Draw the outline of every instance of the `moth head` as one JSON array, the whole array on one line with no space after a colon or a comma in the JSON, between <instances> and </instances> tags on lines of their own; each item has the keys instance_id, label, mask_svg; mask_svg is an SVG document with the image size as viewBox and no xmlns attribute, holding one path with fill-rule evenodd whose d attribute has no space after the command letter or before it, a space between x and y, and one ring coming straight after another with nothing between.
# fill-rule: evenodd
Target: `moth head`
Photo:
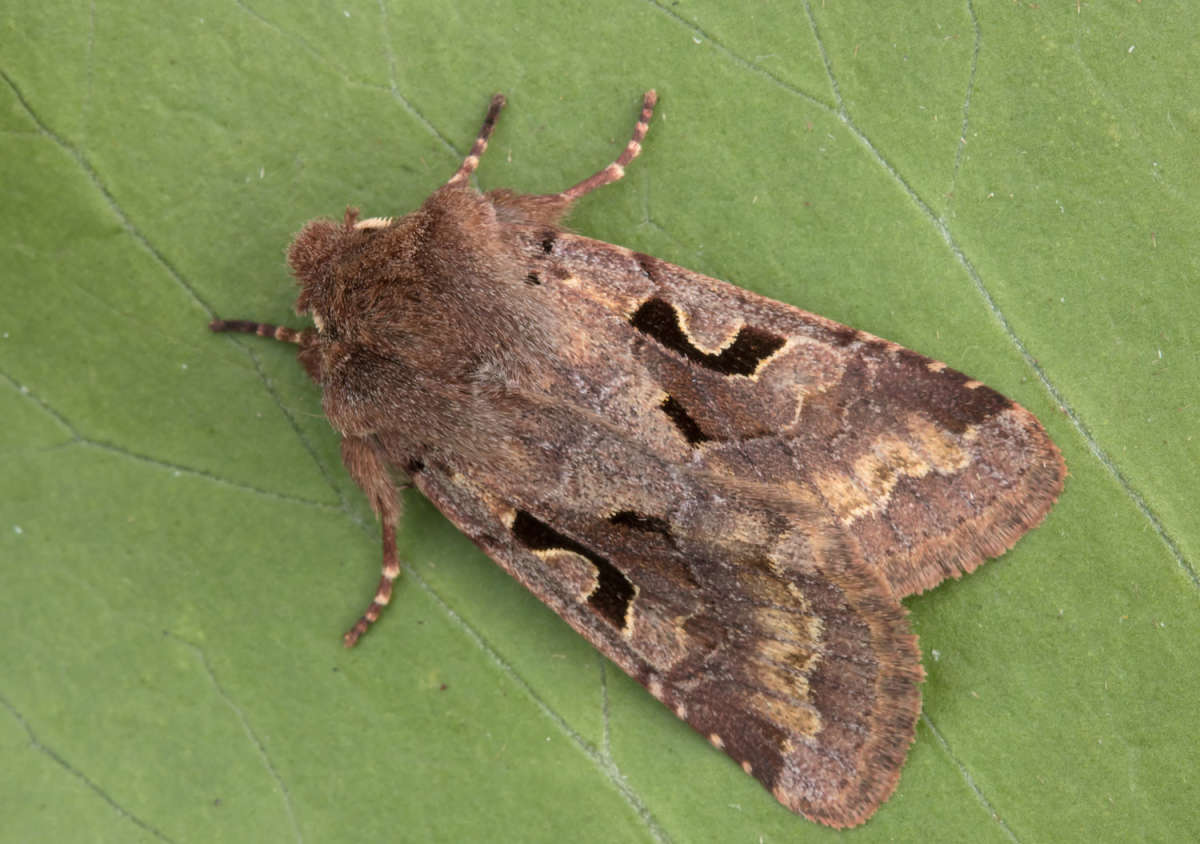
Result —
<instances>
[{"instance_id":1,"label":"moth head","mask_svg":"<svg viewBox=\"0 0 1200 844\"><path fill-rule=\"evenodd\" d=\"M387 263L405 250L397 249L396 236L404 240L406 218L397 219L377 217L359 220L357 208L348 208L342 221L319 219L311 221L298 233L288 250L288 262L301 288L295 307L297 314L311 314L318 331L324 334L371 310L365 307L379 286L387 283L386 270Z\"/></svg>"}]
</instances>

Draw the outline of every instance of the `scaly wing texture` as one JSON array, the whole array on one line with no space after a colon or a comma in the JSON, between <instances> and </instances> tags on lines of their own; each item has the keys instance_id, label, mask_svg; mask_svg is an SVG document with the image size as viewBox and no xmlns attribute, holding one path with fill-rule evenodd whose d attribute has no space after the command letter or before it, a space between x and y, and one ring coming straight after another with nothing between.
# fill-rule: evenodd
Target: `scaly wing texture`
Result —
<instances>
[{"instance_id":1,"label":"scaly wing texture","mask_svg":"<svg viewBox=\"0 0 1200 844\"><path fill-rule=\"evenodd\" d=\"M1062 489L1066 465L1033 414L1000 394L937 361L871 335L642 254L568 234L529 229L521 237L527 261L562 298L565 312L607 313L609 324L592 338L597 348L581 356L581 366L600 348L629 350L625 363L649 371L661 395L629 394L638 381L619 382L596 371L597 412L618 413L642 427L646 441L687 446L692 461L716 474L812 489L861 546L864 557L880 570L898 597L920 592L1004 552L1042 520ZM602 267L611 283L605 288L575 283Z\"/></svg>"},{"instance_id":2,"label":"scaly wing texture","mask_svg":"<svg viewBox=\"0 0 1200 844\"><path fill-rule=\"evenodd\" d=\"M919 710L920 656L901 607L877 573L859 558L854 544L814 500L747 509L745 495L661 466L643 471L628 510L614 508L622 490L605 485L601 475L622 457L620 443L593 440L589 449L576 453L562 483L588 483L608 514L563 510L558 503L519 502L521 481L430 463L411 468L416 486L466 534L615 663L764 784L785 806L834 827L862 823L892 791L912 739ZM661 500L663 484L678 492L670 508L647 512L649 500Z\"/></svg>"}]
</instances>

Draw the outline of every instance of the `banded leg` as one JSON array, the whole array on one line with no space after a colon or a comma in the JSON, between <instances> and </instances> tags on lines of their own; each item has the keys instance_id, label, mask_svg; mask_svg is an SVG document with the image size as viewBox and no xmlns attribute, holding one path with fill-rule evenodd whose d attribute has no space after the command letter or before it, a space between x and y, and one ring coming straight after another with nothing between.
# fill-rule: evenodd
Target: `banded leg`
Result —
<instances>
[{"instance_id":1,"label":"banded leg","mask_svg":"<svg viewBox=\"0 0 1200 844\"><path fill-rule=\"evenodd\" d=\"M400 506L396 488L385 461L366 438L347 437L342 440L342 459L351 477L363 490L382 525L382 563L380 580L375 594L367 609L350 630L344 634L343 642L346 648L353 647L358 640L380 616L390 601L394 583L400 572L396 543L396 530L400 515Z\"/></svg>"},{"instance_id":2,"label":"banded leg","mask_svg":"<svg viewBox=\"0 0 1200 844\"><path fill-rule=\"evenodd\" d=\"M303 331L297 331L289 327L243 320L227 320L215 319L208 325L213 332L225 332L248 333L281 341L301 345L303 341Z\"/></svg>"},{"instance_id":3,"label":"banded leg","mask_svg":"<svg viewBox=\"0 0 1200 844\"><path fill-rule=\"evenodd\" d=\"M644 94L641 112L632 136L622 153L616 160L591 176L558 195L571 202L593 190L622 178L626 167L638 156L641 150L641 143L647 132L657 99L656 91L652 89Z\"/></svg>"},{"instance_id":4,"label":"banded leg","mask_svg":"<svg viewBox=\"0 0 1200 844\"><path fill-rule=\"evenodd\" d=\"M496 121L500 111L506 103L505 97L501 94L495 94L492 99L482 126L470 151L454 175L448 180L447 185L454 185L465 183L469 176L476 168L482 155L486 149Z\"/></svg>"},{"instance_id":5,"label":"banded leg","mask_svg":"<svg viewBox=\"0 0 1200 844\"><path fill-rule=\"evenodd\" d=\"M229 332L246 333L294 344L300 347L297 357L303 368L314 382L321 384L321 372L320 351L316 331L311 328L300 331L283 326L244 320L227 320L215 319L208 325L213 332Z\"/></svg>"}]
</instances>

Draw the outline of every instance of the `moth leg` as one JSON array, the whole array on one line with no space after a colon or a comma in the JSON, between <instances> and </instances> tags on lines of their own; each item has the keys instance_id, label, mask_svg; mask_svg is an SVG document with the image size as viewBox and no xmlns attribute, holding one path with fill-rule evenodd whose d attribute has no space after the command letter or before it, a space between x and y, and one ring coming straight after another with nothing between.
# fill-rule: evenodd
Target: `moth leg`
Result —
<instances>
[{"instance_id":1,"label":"moth leg","mask_svg":"<svg viewBox=\"0 0 1200 844\"><path fill-rule=\"evenodd\" d=\"M469 153L453 176L448 180L447 185L456 185L464 183L479 164L480 158L485 151L499 113L507 101L502 94L495 94L492 99L482 126L474 143Z\"/></svg>"},{"instance_id":2,"label":"moth leg","mask_svg":"<svg viewBox=\"0 0 1200 844\"><path fill-rule=\"evenodd\" d=\"M400 572L396 544L396 531L401 512L396 486L386 463L366 437L345 437L341 445L343 462L351 476L365 493L382 525L382 573L376 592L367 610L344 636L343 641L346 648L353 647L357 641L379 617L390 600L394 583Z\"/></svg>"},{"instance_id":3,"label":"moth leg","mask_svg":"<svg viewBox=\"0 0 1200 844\"><path fill-rule=\"evenodd\" d=\"M593 190L622 178L626 167L637 157L641 150L641 143L647 133L657 98L656 90L652 89L645 93L640 115L631 138L620 156L613 163L558 195L571 202Z\"/></svg>"},{"instance_id":4,"label":"moth leg","mask_svg":"<svg viewBox=\"0 0 1200 844\"><path fill-rule=\"evenodd\" d=\"M208 325L213 332L247 333L294 344L300 347L298 358L307 373L313 381L320 383L319 370L319 356L315 350L316 334L310 329L299 331L283 326L244 320L226 320L216 319Z\"/></svg>"},{"instance_id":5,"label":"moth leg","mask_svg":"<svg viewBox=\"0 0 1200 844\"><path fill-rule=\"evenodd\" d=\"M248 333L298 345L302 343L303 332L283 326L244 320L227 320L215 319L208 325L213 332L225 332Z\"/></svg>"}]
</instances>

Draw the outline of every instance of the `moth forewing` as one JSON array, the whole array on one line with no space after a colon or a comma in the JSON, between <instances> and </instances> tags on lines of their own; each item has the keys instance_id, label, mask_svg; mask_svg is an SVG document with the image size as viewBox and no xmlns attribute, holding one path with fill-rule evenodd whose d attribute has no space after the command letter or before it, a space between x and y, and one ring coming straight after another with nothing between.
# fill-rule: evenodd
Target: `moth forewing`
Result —
<instances>
[{"instance_id":1,"label":"moth forewing","mask_svg":"<svg viewBox=\"0 0 1200 844\"><path fill-rule=\"evenodd\" d=\"M396 476L411 481L470 538L619 666L759 780L788 808L834 827L865 821L895 788L919 712L920 655L900 598L972 569L1040 522L1060 492L1066 467L1036 419L1017 404L946 366L876 337L628 249L569 233L559 223L576 199L620 177L641 149L657 96L647 92L633 136L617 160L564 192L542 195L475 191L469 184L505 99L497 94L472 149L449 181L408 216L310 222L289 249L289 263L301 286L296 310L312 315L315 328L301 331L245 321L213 321L212 330L247 332L298 344L300 361L322 390L325 413L343 438L343 461L382 521L383 569L376 597L344 639L352 646L383 611L398 577Z\"/></svg>"}]
</instances>

